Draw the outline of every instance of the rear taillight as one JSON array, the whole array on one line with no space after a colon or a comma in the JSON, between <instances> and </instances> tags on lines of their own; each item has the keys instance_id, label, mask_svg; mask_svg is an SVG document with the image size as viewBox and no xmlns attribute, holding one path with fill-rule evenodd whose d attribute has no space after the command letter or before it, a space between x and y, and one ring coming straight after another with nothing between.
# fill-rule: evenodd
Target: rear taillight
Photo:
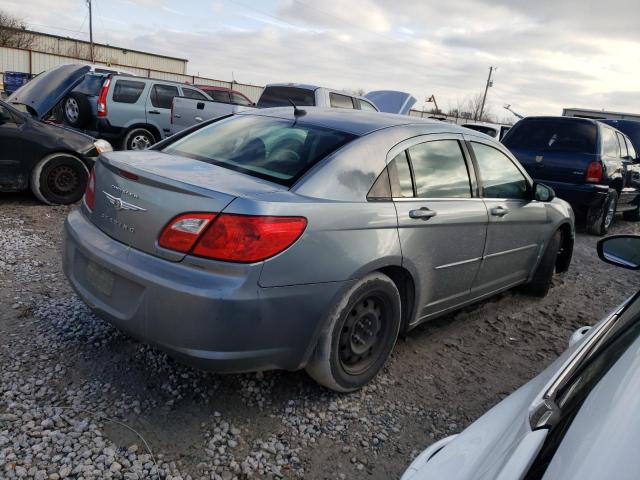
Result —
<instances>
[{"instance_id":1,"label":"rear taillight","mask_svg":"<svg viewBox=\"0 0 640 480\"><path fill-rule=\"evenodd\" d=\"M302 217L256 216L222 213L216 219L215 214L183 214L172 220L165 228L160 237L159 244L163 247L202 257L225 261L248 263L262 261L280 253L292 245L303 234L308 221Z\"/></svg>"},{"instance_id":2,"label":"rear taillight","mask_svg":"<svg viewBox=\"0 0 640 480\"><path fill-rule=\"evenodd\" d=\"M603 172L602 163L594 161L589 164L586 171L586 182L593 183L600 183L602 179Z\"/></svg>"},{"instance_id":3,"label":"rear taillight","mask_svg":"<svg viewBox=\"0 0 640 480\"><path fill-rule=\"evenodd\" d=\"M107 117L107 95L109 88L111 80L110 78L107 78L104 83L101 89L98 100L97 105L97 117Z\"/></svg>"},{"instance_id":4,"label":"rear taillight","mask_svg":"<svg viewBox=\"0 0 640 480\"><path fill-rule=\"evenodd\" d=\"M95 193L95 166L91 171L87 184L85 192L85 202L87 206L92 211L94 207Z\"/></svg>"},{"instance_id":5,"label":"rear taillight","mask_svg":"<svg viewBox=\"0 0 640 480\"><path fill-rule=\"evenodd\" d=\"M185 253L189 253L203 232L212 220L216 217L216 213L190 213L177 216L165 227L159 239L159 244L161 247Z\"/></svg>"}]
</instances>

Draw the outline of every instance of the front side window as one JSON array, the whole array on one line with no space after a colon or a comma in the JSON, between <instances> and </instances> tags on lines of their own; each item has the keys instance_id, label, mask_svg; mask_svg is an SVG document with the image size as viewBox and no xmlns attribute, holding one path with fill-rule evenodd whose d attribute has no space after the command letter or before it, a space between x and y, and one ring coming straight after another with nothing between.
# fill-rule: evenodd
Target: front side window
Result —
<instances>
[{"instance_id":1,"label":"front side window","mask_svg":"<svg viewBox=\"0 0 640 480\"><path fill-rule=\"evenodd\" d=\"M413 171L415 184L416 196L422 198L471 198L471 188L469 175L463 153L458 140L438 140L420 144L410 147L408 151Z\"/></svg>"},{"instance_id":2,"label":"front side window","mask_svg":"<svg viewBox=\"0 0 640 480\"><path fill-rule=\"evenodd\" d=\"M631 159L634 160L637 158L637 154L632 143L631 142L628 138L625 138L626 142L628 154Z\"/></svg>"},{"instance_id":3,"label":"front side window","mask_svg":"<svg viewBox=\"0 0 640 480\"><path fill-rule=\"evenodd\" d=\"M345 95L338 94L334 93L330 93L330 106L334 108L338 108L353 109L354 107L352 97Z\"/></svg>"},{"instance_id":4,"label":"front side window","mask_svg":"<svg viewBox=\"0 0 640 480\"><path fill-rule=\"evenodd\" d=\"M7 109L1 106L0 107L0 125L17 123L14 117L11 112Z\"/></svg>"},{"instance_id":5,"label":"front side window","mask_svg":"<svg viewBox=\"0 0 640 480\"><path fill-rule=\"evenodd\" d=\"M239 94L234 92L231 92L231 102L234 104L244 106L251 106L252 104L247 98L242 95Z\"/></svg>"},{"instance_id":6,"label":"front side window","mask_svg":"<svg viewBox=\"0 0 640 480\"><path fill-rule=\"evenodd\" d=\"M507 155L497 149L481 143L472 142L472 146L478 164L479 172L483 185L483 197L489 198L526 199L528 196L529 185L525 177Z\"/></svg>"},{"instance_id":7,"label":"front side window","mask_svg":"<svg viewBox=\"0 0 640 480\"><path fill-rule=\"evenodd\" d=\"M170 109L172 105L173 98L179 95L178 88L174 86L157 84L153 86L151 93L151 102L153 106L159 108Z\"/></svg>"},{"instance_id":8,"label":"front side window","mask_svg":"<svg viewBox=\"0 0 640 480\"><path fill-rule=\"evenodd\" d=\"M207 97L198 91L193 89L183 87L183 96L192 99L208 101Z\"/></svg>"},{"instance_id":9,"label":"front side window","mask_svg":"<svg viewBox=\"0 0 640 480\"><path fill-rule=\"evenodd\" d=\"M602 128L602 151L604 156L611 157L619 157L619 145L614 131L608 128Z\"/></svg>"},{"instance_id":10,"label":"front side window","mask_svg":"<svg viewBox=\"0 0 640 480\"><path fill-rule=\"evenodd\" d=\"M302 122L254 115L238 115L203 127L165 147L162 152L186 156L201 161L227 168L289 186L316 163L337 149L354 139L355 135L331 129L306 124Z\"/></svg>"},{"instance_id":11,"label":"front side window","mask_svg":"<svg viewBox=\"0 0 640 480\"><path fill-rule=\"evenodd\" d=\"M125 80L117 80L114 86L113 97L113 101L119 103L124 103L133 104L137 102L145 87L145 83L141 82Z\"/></svg>"}]
</instances>

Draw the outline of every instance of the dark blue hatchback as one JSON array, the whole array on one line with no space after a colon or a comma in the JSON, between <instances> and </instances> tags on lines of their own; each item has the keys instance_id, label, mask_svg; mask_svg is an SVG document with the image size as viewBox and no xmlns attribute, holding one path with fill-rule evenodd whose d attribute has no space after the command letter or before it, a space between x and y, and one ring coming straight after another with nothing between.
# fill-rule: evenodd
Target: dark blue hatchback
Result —
<instances>
[{"instance_id":1,"label":"dark blue hatchback","mask_svg":"<svg viewBox=\"0 0 640 480\"><path fill-rule=\"evenodd\" d=\"M587 231L597 235L605 235L617 211L622 211L626 220L640 221L640 166L634 145L625 134L603 123L589 119L570 117L528 117L515 124L502 141L518 159L532 177L552 187L558 196L571 203L575 210L586 215Z\"/></svg>"}]
</instances>

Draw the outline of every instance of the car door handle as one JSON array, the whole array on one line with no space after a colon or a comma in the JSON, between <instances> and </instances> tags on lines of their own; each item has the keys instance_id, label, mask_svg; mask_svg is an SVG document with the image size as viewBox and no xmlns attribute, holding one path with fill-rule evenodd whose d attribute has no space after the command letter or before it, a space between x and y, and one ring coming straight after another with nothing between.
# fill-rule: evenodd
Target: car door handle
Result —
<instances>
[{"instance_id":1,"label":"car door handle","mask_svg":"<svg viewBox=\"0 0 640 480\"><path fill-rule=\"evenodd\" d=\"M198 123L203 121L203 118L199 116L197 116L193 119L197 122L198 122Z\"/></svg>"},{"instance_id":2,"label":"car door handle","mask_svg":"<svg viewBox=\"0 0 640 480\"><path fill-rule=\"evenodd\" d=\"M151 110L153 111L148 111L149 114L159 114L162 112L155 110Z\"/></svg>"},{"instance_id":3,"label":"car door handle","mask_svg":"<svg viewBox=\"0 0 640 480\"><path fill-rule=\"evenodd\" d=\"M409 217L413 219L429 220L431 218L436 216L437 212L429 209L423 206L422 208L409 211Z\"/></svg>"},{"instance_id":4,"label":"car door handle","mask_svg":"<svg viewBox=\"0 0 640 480\"><path fill-rule=\"evenodd\" d=\"M491 215L501 217L506 215L509 213L509 209L505 207L501 206L499 206L491 209Z\"/></svg>"},{"instance_id":5,"label":"car door handle","mask_svg":"<svg viewBox=\"0 0 640 480\"><path fill-rule=\"evenodd\" d=\"M174 114L174 118L181 118L181 115L179 114Z\"/></svg>"}]
</instances>

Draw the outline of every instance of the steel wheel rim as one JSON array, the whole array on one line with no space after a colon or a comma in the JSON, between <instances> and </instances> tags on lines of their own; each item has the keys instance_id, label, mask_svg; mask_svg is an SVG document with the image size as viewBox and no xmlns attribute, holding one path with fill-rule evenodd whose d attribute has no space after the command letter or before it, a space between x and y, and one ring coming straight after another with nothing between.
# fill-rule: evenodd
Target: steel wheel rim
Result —
<instances>
[{"instance_id":1,"label":"steel wheel rim","mask_svg":"<svg viewBox=\"0 0 640 480\"><path fill-rule=\"evenodd\" d=\"M138 135L134 136L131 142L131 150L145 150L152 144L148 136L143 134Z\"/></svg>"},{"instance_id":2,"label":"steel wheel rim","mask_svg":"<svg viewBox=\"0 0 640 480\"><path fill-rule=\"evenodd\" d=\"M339 361L345 372L351 375L359 375L371 367L379 358L384 348L384 340L389 333L391 309L388 301L379 295L371 294L359 300L354 304L343 322L339 338Z\"/></svg>"},{"instance_id":3,"label":"steel wheel rim","mask_svg":"<svg viewBox=\"0 0 640 480\"><path fill-rule=\"evenodd\" d=\"M79 114L79 106L77 102L74 98L68 98L65 104L65 111L68 119L73 122L77 121Z\"/></svg>"},{"instance_id":4,"label":"steel wheel rim","mask_svg":"<svg viewBox=\"0 0 640 480\"><path fill-rule=\"evenodd\" d=\"M47 184L49 188L54 194L64 196L73 192L80 186L80 178L77 171L73 168L67 165L61 165L54 168L47 177Z\"/></svg>"},{"instance_id":5,"label":"steel wheel rim","mask_svg":"<svg viewBox=\"0 0 640 480\"><path fill-rule=\"evenodd\" d=\"M605 219L605 228L608 228L611 224L613 220L613 218L615 214L615 202L612 200L609 205L607 213Z\"/></svg>"}]
</instances>

